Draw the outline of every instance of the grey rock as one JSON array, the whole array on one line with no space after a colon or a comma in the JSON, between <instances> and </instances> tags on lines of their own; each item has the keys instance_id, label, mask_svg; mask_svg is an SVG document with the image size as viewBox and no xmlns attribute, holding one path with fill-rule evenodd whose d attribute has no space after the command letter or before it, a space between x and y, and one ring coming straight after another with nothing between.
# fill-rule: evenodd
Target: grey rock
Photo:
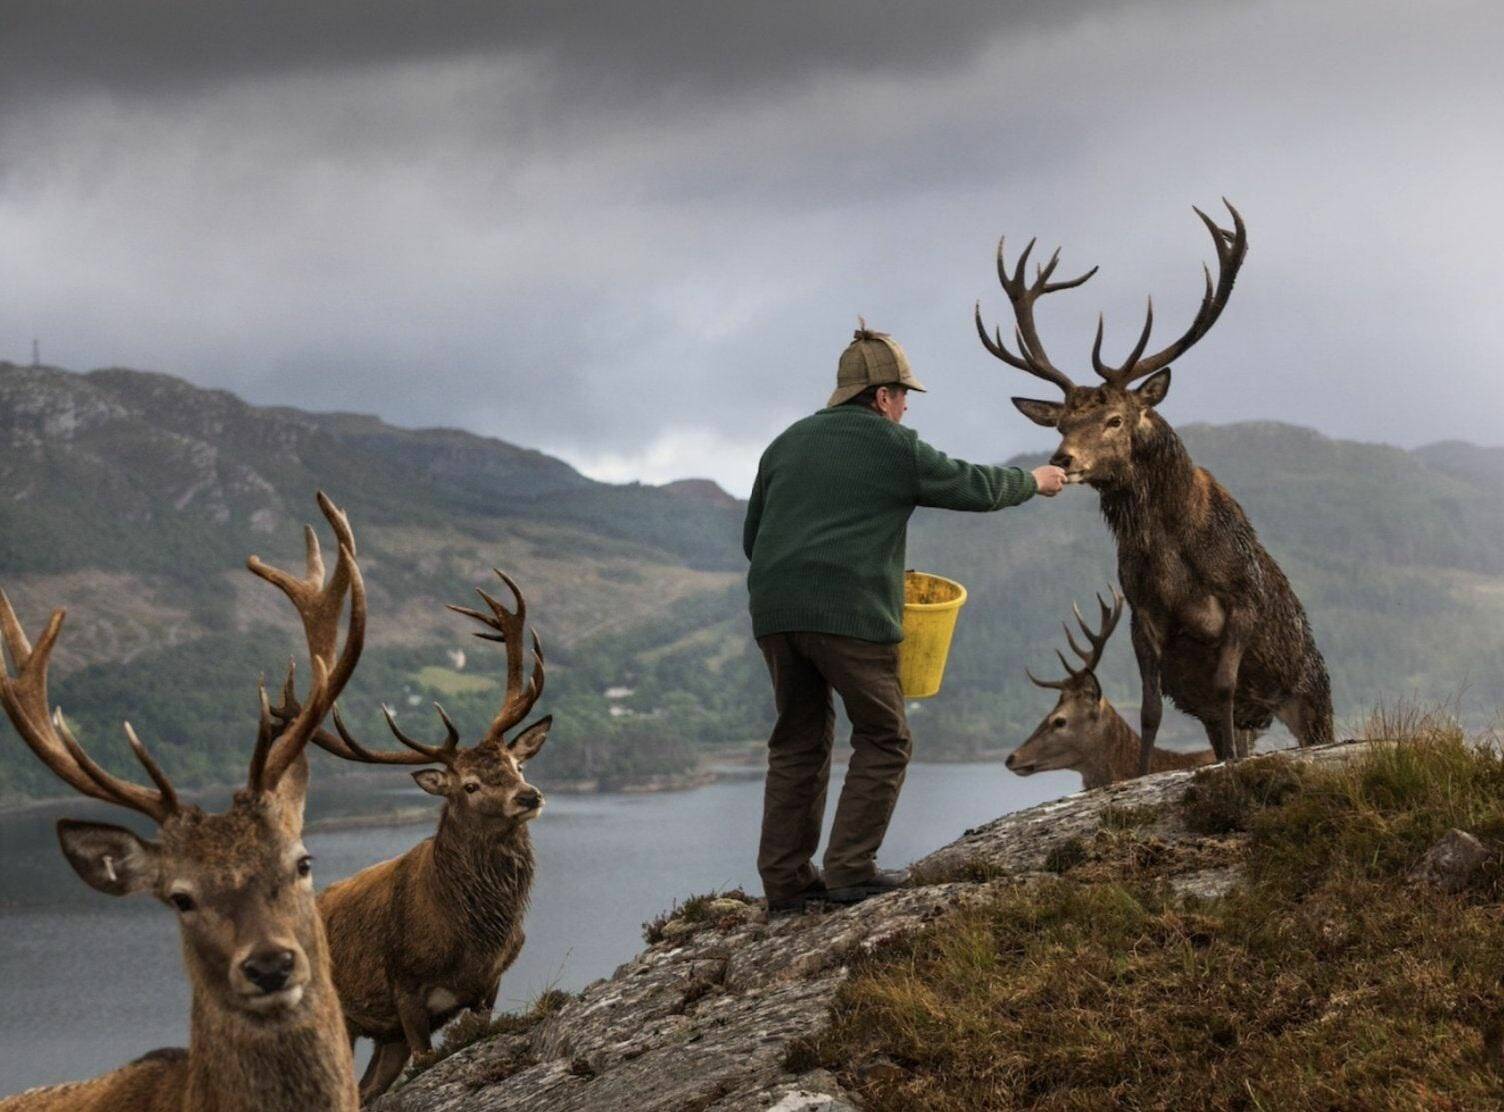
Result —
<instances>
[{"instance_id":1,"label":"grey rock","mask_svg":"<svg viewBox=\"0 0 1504 1112\"><path fill-rule=\"evenodd\" d=\"M1430 885L1444 892L1456 893L1465 889L1489 854L1487 848L1472 834L1453 827L1431 847L1408 876L1413 882Z\"/></svg>"},{"instance_id":2,"label":"grey rock","mask_svg":"<svg viewBox=\"0 0 1504 1112\"><path fill-rule=\"evenodd\" d=\"M1073 836L1088 841L1098 834L1104 807L1176 803L1193 774L1169 771L1123 785L1078 794L991 822L916 864L913 875L934 877L969 860L986 862L999 875L984 882L931 883L905 888L854 906L768 920L760 908L744 904L682 933L664 928L668 937L585 990L526 1034L485 1041L460 1051L374 1103L371 1112L553 1112L630 1109L634 1112L849 1112L859 1103L831 1071L807 1068L788 1052L793 1041L820 1033L852 957L921 927L951 909L988 898L1001 887L1056 882L1041 868L1052 847ZM1238 880L1235 868L1213 868L1189 851L1185 872L1171 881L1187 894L1214 898ZM1203 846L1168 809L1152 835L1170 846ZM1338 745L1294 754L1303 761L1342 760L1362 747ZM858 1079L878 1080L901 1067L882 1059L853 1064Z\"/></svg>"}]
</instances>

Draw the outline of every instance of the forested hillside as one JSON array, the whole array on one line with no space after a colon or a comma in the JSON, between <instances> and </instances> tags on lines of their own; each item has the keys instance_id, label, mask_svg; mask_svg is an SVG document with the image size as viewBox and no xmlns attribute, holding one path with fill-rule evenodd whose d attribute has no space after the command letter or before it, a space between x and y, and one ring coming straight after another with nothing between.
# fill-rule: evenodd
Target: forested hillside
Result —
<instances>
[{"instance_id":1,"label":"forested hillside","mask_svg":"<svg viewBox=\"0 0 1504 1112\"><path fill-rule=\"evenodd\" d=\"M127 716L185 783L239 775L253 728L256 675L277 675L301 640L280 597L242 568L248 553L291 565L300 559L300 523L318 520L312 492L322 487L351 512L370 589L371 628L366 657L343 702L351 722L379 737L378 702L392 702L413 730L431 729L434 697L472 729L493 710L500 654L442 607L486 583L495 564L519 578L550 654L547 708L559 717L540 780L588 779L610 787L685 768L715 746L760 736L770 709L765 677L744 616L739 504L708 483L617 486L595 482L541 453L457 431L399 429L370 417L257 407L167 376L112 369L83 375L0 364L0 581L32 628L54 604L70 609L52 689L91 746L112 762L125 757L118 722ZM1495 711L1504 669L1504 450L1452 443L1411 451L1331 440L1288 425L1251 424L1182 430L1191 450L1241 501L1306 602L1331 668L1339 714L1363 710L1380 698L1444 699L1463 691L1471 714ZM1076 489L997 515L919 513L911 531L910 564L963 580L970 590L943 694L914 712L920 754L953 756L1015 744L1050 704L1025 681L1023 667L1048 671L1069 604L1112 582L1113 552L1090 491ZM0 747L0 796L53 792L55 785L13 737ZM1137 681L1125 636L1117 638L1103 670L1111 694L1131 706Z\"/></svg>"}]
</instances>

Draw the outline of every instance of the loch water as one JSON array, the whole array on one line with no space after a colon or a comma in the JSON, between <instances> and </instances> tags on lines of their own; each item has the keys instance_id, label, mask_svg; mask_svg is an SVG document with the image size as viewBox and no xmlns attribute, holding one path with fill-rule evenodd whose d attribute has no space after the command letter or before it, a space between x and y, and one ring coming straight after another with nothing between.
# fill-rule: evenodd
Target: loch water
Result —
<instances>
[{"instance_id":1,"label":"loch water","mask_svg":"<svg viewBox=\"0 0 1504 1112\"><path fill-rule=\"evenodd\" d=\"M129 822L119 809L82 800L0 816L0 1096L36 1085L96 1076L156 1047L187 1045L188 992L173 915L148 897L113 899L85 887L64 861L53 833L59 816ZM538 871L522 955L503 979L498 1008L520 1010L550 986L574 991L610 973L642 948L641 924L686 895L740 885L756 892L755 849L761 810L761 777L742 774L691 790L648 794L553 795L533 829ZM1079 789L1079 776L1053 772L1023 780L990 763L913 764L883 850L881 865L901 866L953 840L970 826ZM405 850L431 833L432 822L311 829L306 838L322 885ZM373 788L366 781L315 790L308 809L312 823L373 808ZM398 774L376 807L396 809L422 805L431 799ZM549 793L541 760L534 781ZM836 767L829 813L844 769Z\"/></svg>"}]
</instances>

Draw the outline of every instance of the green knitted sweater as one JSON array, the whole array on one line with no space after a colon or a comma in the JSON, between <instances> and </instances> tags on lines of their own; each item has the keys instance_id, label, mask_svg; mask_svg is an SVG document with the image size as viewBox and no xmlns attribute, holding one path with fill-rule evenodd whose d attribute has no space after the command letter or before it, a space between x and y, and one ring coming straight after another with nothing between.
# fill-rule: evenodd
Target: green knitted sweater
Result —
<instances>
[{"instance_id":1,"label":"green knitted sweater","mask_svg":"<svg viewBox=\"0 0 1504 1112\"><path fill-rule=\"evenodd\" d=\"M860 405L826 408L793 424L772 442L762 456L744 524L744 549L751 563L748 582L755 637L790 631L824 632L880 643L901 642L906 530L913 509L922 506L968 511L992 511L1020 504L1037 493L1033 475L1018 468L977 465L951 459L918 438L915 432Z\"/></svg>"}]
</instances>

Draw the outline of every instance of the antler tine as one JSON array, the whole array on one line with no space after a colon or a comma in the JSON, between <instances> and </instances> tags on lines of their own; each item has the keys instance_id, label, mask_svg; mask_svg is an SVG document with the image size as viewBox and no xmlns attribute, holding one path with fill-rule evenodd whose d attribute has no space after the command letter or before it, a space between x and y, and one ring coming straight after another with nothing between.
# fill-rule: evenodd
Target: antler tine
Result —
<instances>
[{"instance_id":1,"label":"antler tine","mask_svg":"<svg viewBox=\"0 0 1504 1112\"><path fill-rule=\"evenodd\" d=\"M1083 650L1075 641L1071 630L1067 623L1063 622L1061 624L1070 648L1087 664L1087 670L1091 670L1092 652L1088 650ZM1079 622L1090 639L1090 633L1081 617L1079 610L1073 605L1073 609Z\"/></svg>"},{"instance_id":2,"label":"antler tine","mask_svg":"<svg viewBox=\"0 0 1504 1112\"><path fill-rule=\"evenodd\" d=\"M264 563L255 555L246 562L252 572L280 589L291 600L302 622L312 667L312 682L306 703L271 743L264 753L260 744L253 759L250 785L253 790L270 790L299 755L351 676L363 648L366 614L364 581L355 558L355 539L346 514L321 490L316 499L338 542L339 554L334 570L325 583L324 564L317 535L311 526L305 526L306 571L302 579ZM348 593L349 617L343 649L335 655ZM291 686L284 688L284 706L292 692Z\"/></svg>"},{"instance_id":3,"label":"antler tine","mask_svg":"<svg viewBox=\"0 0 1504 1112\"><path fill-rule=\"evenodd\" d=\"M434 706L446 727L446 740L438 746L429 746L411 737L401 730L391 709L383 703L381 708L387 725L395 737L423 760L416 760L409 754L373 752L363 749L345 729L341 718L336 717L336 725L343 740L365 760L374 763L412 764L423 763L450 763L458 748L459 732L443 708L435 701Z\"/></svg>"},{"instance_id":4,"label":"antler tine","mask_svg":"<svg viewBox=\"0 0 1504 1112\"><path fill-rule=\"evenodd\" d=\"M1032 671L1026 668L1026 674L1030 680L1037 686L1048 689L1061 690L1065 688L1067 681L1065 680L1052 681L1042 680L1035 676Z\"/></svg>"},{"instance_id":5,"label":"antler tine","mask_svg":"<svg viewBox=\"0 0 1504 1112\"><path fill-rule=\"evenodd\" d=\"M1222 228L1202 210L1193 206L1193 210L1211 234L1219 265L1219 272L1214 286L1208 267L1203 263L1206 286L1200 305L1187 331L1170 345L1149 356L1141 356L1143 344L1119 367L1104 369L1094 357L1094 367L1103 378L1116 385L1125 386L1167 366L1197 343L1217 321L1226 305L1247 252L1248 243L1246 224L1238 211L1224 196L1223 201L1233 220L1232 230Z\"/></svg>"},{"instance_id":6,"label":"antler tine","mask_svg":"<svg viewBox=\"0 0 1504 1112\"><path fill-rule=\"evenodd\" d=\"M29 641L6 594L0 589L0 635L16 673L13 678L8 667L0 666L0 704L27 746L56 775L80 794L141 812L160 824L180 809L177 797L159 766L151 759L128 724L126 730L131 746L160 790L154 791L108 773L88 756L73 736L61 714L49 707L47 672L50 656L60 634L66 611L55 609L34 648Z\"/></svg>"},{"instance_id":7,"label":"antler tine","mask_svg":"<svg viewBox=\"0 0 1504 1112\"><path fill-rule=\"evenodd\" d=\"M1096 272L1096 266L1077 278L1055 282L1050 280L1059 262L1060 249L1056 249L1047 263L1036 266L1036 278L1032 284L1026 284L1026 264L1037 240L1029 240L1010 275L1005 258L1005 237L999 239L996 263L999 280L1012 306L1016 323L1015 338L1021 354L1016 356L1003 344L1000 328L990 337L981 318L979 301L975 309L975 322L979 336L990 353L1010 365L1056 385L1068 394L1076 386L1070 378L1052 364L1046 353L1033 318L1033 305L1038 296L1080 286Z\"/></svg>"}]
</instances>

